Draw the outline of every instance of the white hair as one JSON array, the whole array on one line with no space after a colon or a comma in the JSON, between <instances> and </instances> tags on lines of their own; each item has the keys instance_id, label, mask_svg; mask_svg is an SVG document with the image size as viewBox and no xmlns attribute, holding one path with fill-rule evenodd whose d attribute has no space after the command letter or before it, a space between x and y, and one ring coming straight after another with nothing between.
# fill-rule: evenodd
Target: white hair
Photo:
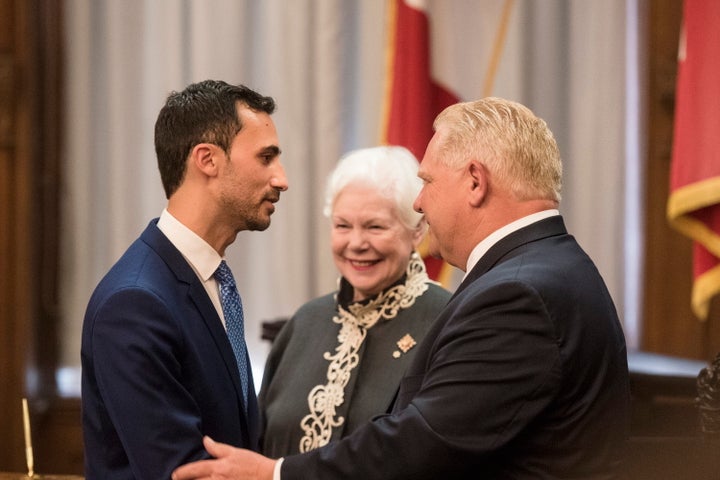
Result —
<instances>
[{"instance_id":1,"label":"white hair","mask_svg":"<svg viewBox=\"0 0 720 480\"><path fill-rule=\"evenodd\" d=\"M350 184L359 184L375 190L383 196L393 201L399 218L408 229L417 229L423 215L413 210L413 203L422 187L422 182L417 176L419 162L411 152L402 146L380 146L351 151L342 156L334 170L330 174L326 183L324 213L325 217L330 217L337 196Z\"/></svg>"}]
</instances>

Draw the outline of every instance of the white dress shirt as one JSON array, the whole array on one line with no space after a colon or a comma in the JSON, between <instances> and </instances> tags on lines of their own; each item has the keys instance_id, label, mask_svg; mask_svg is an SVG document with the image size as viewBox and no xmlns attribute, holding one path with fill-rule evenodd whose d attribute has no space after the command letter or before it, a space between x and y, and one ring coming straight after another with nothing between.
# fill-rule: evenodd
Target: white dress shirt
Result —
<instances>
[{"instance_id":1,"label":"white dress shirt","mask_svg":"<svg viewBox=\"0 0 720 480\"><path fill-rule=\"evenodd\" d=\"M478 262L489 250L493 246L508 235L531 224L550 217L559 215L558 209L549 209L526 216L508 224L493 232L474 247L469 256L467 262L464 279L467 275Z\"/></svg>"},{"instance_id":2,"label":"white dress shirt","mask_svg":"<svg viewBox=\"0 0 720 480\"><path fill-rule=\"evenodd\" d=\"M180 252L201 281L224 325L225 321L219 296L219 287L213 275L223 259L208 243L164 209L159 219L157 226L161 231Z\"/></svg>"}]
</instances>

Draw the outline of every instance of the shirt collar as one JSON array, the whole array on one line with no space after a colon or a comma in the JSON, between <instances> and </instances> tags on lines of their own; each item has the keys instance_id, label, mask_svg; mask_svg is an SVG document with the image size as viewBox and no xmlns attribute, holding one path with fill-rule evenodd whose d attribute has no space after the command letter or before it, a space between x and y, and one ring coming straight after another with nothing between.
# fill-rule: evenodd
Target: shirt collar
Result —
<instances>
[{"instance_id":1,"label":"shirt collar","mask_svg":"<svg viewBox=\"0 0 720 480\"><path fill-rule=\"evenodd\" d=\"M158 221L157 227L163 232L188 262L198 275L204 282L209 280L213 275L220 263L222 258L209 244L177 219L165 209L164 209Z\"/></svg>"},{"instance_id":2,"label":"shirt collar","mask_svg":"<svg viewBox=\"0 0 720 480\"><path fill-rule=\"evenodd\" d=\"M511 233L527 226L531 224L550 217L560 215L559 210L555 209L549 209L523 217L508 224L493 232L474 247L468 258L465 274L466 276L477 263L487 252L493 246L505 237Z\"/></svg>"}]
</instances>

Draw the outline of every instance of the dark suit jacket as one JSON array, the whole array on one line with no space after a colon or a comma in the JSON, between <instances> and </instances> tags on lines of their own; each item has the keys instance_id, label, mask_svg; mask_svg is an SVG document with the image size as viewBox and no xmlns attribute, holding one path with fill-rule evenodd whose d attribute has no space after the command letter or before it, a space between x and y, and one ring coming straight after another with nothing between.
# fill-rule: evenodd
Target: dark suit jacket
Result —
<instances>
[{"instance_id":1,"label":"dark suit jacket","mask_svg":"<svg viewBox=\"0 0 720 480\"><path fill-rule=\"evenodd\" d=\"M282 480L306 478L380 479L489 478L496 479L609 478L617 468L625 437L629 405L627 359L623 333L612 300L596 267L566 230L560 217L548 218L517 231L495 244L470 272L426 336L401 385L392 415L380 416L345 439L305 455L287 457L282 467Z\"/></svg>"},{"instance_id":2,"label":"dark suit jacket","mask_svg":"<svg viewBox=\"0 0 720 480\"><path fill-rule=\"evenodd\" d=\"M161 232L153 221L100 282L90 300L84 320L81 351L82 367L82 406L85 452L85 475L88 480L133 479L169 479L173 469L187 462L208 456L202 445L203 434L239 447L257 449L259 424L256 400L251 398L246 418L237 366L230 343L220 319L200 280L181 254Z\"/></svg>"}]
</instances>

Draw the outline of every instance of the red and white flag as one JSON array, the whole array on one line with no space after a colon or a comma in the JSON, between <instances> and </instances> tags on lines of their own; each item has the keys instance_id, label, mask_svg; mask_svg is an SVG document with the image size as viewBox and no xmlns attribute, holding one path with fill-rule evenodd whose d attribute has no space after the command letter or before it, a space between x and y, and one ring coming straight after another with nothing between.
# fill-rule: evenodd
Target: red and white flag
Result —
<instances>
[{"instance_id":1,"label":"red and white flag","mask_svg":"<svg viewBox=\"0 0 720 480\"><path fill-rule=\"evenodd\" d=\"M407 147L421 162L428 143L433 134L432 125L435 118L444 108L459 101L459 97L433 79L431 68L431 47L430 22L422 1L413 1L411 6L406 0L389 0L388 66L387 71L385 105L382 127L382 143ZM429 276L447 286L451 270L450 266L441 260L425 255L422 246L419 253L423 254Z\"/></svg>"},{"instance_id":2,"label":"red and white flag","mask_svg":"<svg viewBox=\"0 0 720 480\"><path fill-rule=\"evenodd\" d=\"M720 293L720 0L686 0L684 4L677 79L674 134L670 180L670 192L667 208L668 221L674 228L694 240L693 263L693 283L691 305L696 316L703 320L707 319L710 303L714 297Z\"/></svg>"}]
</instances>

